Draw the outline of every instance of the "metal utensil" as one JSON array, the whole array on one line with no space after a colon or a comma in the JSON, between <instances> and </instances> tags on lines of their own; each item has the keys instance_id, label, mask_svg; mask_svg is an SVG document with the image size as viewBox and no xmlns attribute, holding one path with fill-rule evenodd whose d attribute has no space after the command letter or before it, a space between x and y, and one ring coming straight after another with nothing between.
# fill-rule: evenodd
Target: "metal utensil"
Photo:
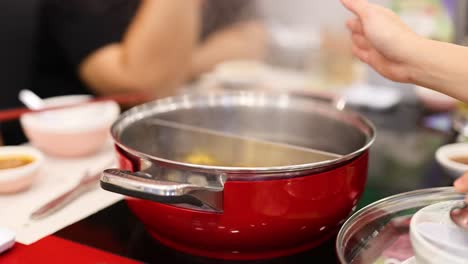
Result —
<instances>
[{"instance_id":1,"label":"metal utensil","mask_svg":"<svg viewBox=\"0 0 468 264\"><path fill-rule=\"evenodd\" d=\"M102 171L103 170L99 170L96 174L92 174L88 171L85 172L83 177L80 180L73 188L57 197L44 205L35 211L30 215L30 219L35 220L39 220L47 217L53 214L62 209L69 204L82 195L90 191L99 186L98 183L101 177Z\"/></svg>"},{"instance_id":2,"label":"metal utensil","mask_svg":"<svg viewBox=\"0 0 468 264\"><path fill-rule=\"evenodd\" d=\"M464 206L460 207L456 207L451 210L450 215L451 218L453 222L461 228L467 231L468 231L468 206L465 202Z\"/></svg>"}]
</instances>

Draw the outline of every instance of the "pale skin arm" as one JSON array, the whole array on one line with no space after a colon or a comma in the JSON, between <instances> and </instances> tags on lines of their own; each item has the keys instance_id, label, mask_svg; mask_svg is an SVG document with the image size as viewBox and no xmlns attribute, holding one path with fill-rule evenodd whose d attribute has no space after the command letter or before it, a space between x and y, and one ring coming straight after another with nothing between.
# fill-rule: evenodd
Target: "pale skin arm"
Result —
<instances>
[{"instance_id":1,"label":"pale skin arm","mask_svg":"<svg viewBox=\"0 0 468 264\"><path fill-rule=\"evenodd\" d=\"M147 92L159 98L173 93L174 88L184 80L190 71L190 61L198 40L201 9L201 3L197 0L144 0L138 10L124 37L122 42L109 45L97 50L85 59L79 67L79 75L84 82L98 94L110 94L126 92Z\"/></svg>"},{"instance_id":2,"label":"pale skin arm","mask_svg":"<svg viewBox=\"0 0 468 264\"><path fill-rule=\"evenodd\" d=\"M193 78L203 73L211 71L216 65L224 61L233 60L258 60L263 58L266 52L267 34L265 28L260 22L254 21L248 21L235 24L227 28L215 33L196 49L193 58L192 62L191 77Z\"/></svg>"},{"instance_id":3,"label":"pale skin arm","mask_svg":"<svg viewBox=\"0 0 468 264\"><path fill-rule=\"evenodd\" d=\"M468 48L451 44L431 40L420 37L413 32L400 20L398 16L388 9L371 3L366 0L342 0L343 4L357 16L346 23L352 33L354 54L360 59L370 65L387 78L399 82L412 83L442 92L463 101L468 102L468 93L466 86L468 82Z\"/></svg>"},{"instance_id":4,"label":"pale skin arm","mask_svg":"<svg viewBox=\"0 0 468 264\"><path fill-rule=\"evenodd\" d=\"M366 0L341 0L346 7L357 16L346 23L352 33L353 47L353 52L359 59L368 64L385 77L397 82L412 83L444 93L465 102L468 102L468 48L451 44L425 39L416 35L403 23L395 13L383 7L370 3ZM460 192L468 193L468 173L455 182L455 188Z\"/></svg>"}]
</instances>

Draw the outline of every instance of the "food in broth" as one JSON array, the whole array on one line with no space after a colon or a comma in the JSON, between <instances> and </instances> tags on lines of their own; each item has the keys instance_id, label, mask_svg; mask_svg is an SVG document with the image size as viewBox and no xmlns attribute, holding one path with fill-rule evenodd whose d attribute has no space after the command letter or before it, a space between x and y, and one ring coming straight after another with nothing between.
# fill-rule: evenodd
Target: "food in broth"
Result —
<instances>
[{"instance_id":1,"label":"food in broth","mask_svg":"<svg viewBox=\"0 0 468 264\"><path fill-rule=\"evenodd\" d=\"M5 156L0 156L0 170L17 168L23 166L27 165L35 161L34 157L25 155L3 155Z\"/></svg>"},{"instance_id":2,"label":"food in broth","mask_svg":"<svg viewBox=\"0 0 468 264\"><path fill-rule=\"evenodd\" d=\"M225 163L222 162L216 159L211 155L201 152L196 152L189 154L184 160L184 162L192 164L208 166L217 166L238 167L255 167L253 166L249 166L249 164L239 162Z\"/></svg>"},{"instance_id":3,"label":"food in broth","mask_svg":"<svg viewBox=\"0 0 468 264\"><path fill-rule=\"evenodd\" d=\"M459 156L451 157L450 159L455 162L463 164L468 165L468 155L464 155L466 156Z\"/></svg>"},{"instance_id":4,"label":"food in broth","mask_svg":"<svg viewBox=\"0 0 468 264\"><path fill-rule=\"evenodd\" d=\"M219 162L211 156L205 153L199 152L195 152L190 154L185 158L185 162L192 164L203 165L211 166L215 166L220 163Z\"/></svg>"}]
</instances>

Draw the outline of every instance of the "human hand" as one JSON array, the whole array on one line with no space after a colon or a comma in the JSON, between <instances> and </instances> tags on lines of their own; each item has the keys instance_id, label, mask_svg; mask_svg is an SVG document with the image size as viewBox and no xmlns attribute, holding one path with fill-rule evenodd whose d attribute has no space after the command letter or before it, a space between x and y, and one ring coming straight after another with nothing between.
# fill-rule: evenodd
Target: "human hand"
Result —
<instances>
[{"instance_id":1,"label":"human hand","mask_svg":"<svg viewBox=\"0 0 468 264\"><path fill-rule=\"evenodd\" d=\"M401 82L411 82L412 78L411 73L412 63L417 64L413 59L418 52L418 47L423 39L410 30L395 13L388 9L381 6L369 3L367 0L341 0L345 7L355 14L357 17L349 20L346 25L352 33L353 49L353 53L362 61L368 64L385 77L394 81Z\"/></svg>"},{"instance_id":2,"label":"human hand","mask_svg":"<svg viewBox=\"0 0 468 264\"><path fill-rule=\"evenodd\" d=\"M455 189L459 192L464 193L468 193L468 173L466 173L454 183ZM468 203L468 195L464 201Z\"/></svg>"}]
</instances>

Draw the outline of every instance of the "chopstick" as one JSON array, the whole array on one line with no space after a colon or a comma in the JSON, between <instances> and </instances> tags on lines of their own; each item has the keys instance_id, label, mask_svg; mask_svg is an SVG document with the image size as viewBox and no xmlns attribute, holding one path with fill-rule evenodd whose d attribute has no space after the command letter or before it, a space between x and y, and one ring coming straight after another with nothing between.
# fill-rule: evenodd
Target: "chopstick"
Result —
<instances>
[{"instance_id":1,"label":"chopstick","mask_svg":"<svg viewBox=\"0 0 468 264\"><path fill-rule=\"evenodd\" d=\"M29 113L38 113L46 111L82 106L88 104L110 101L114 101L119 104L130 104L141 103L150 100L153 98L146 93L133 93L131 94L122 94L110 96L96 97L91 99L87 101L59 106L52 107L48 107L40 110L32 110L24 107L20 108L7 109L5 110L0 110L0 122L11 121L18 119L24 114Z\"/></svg>"}]
</instances>

